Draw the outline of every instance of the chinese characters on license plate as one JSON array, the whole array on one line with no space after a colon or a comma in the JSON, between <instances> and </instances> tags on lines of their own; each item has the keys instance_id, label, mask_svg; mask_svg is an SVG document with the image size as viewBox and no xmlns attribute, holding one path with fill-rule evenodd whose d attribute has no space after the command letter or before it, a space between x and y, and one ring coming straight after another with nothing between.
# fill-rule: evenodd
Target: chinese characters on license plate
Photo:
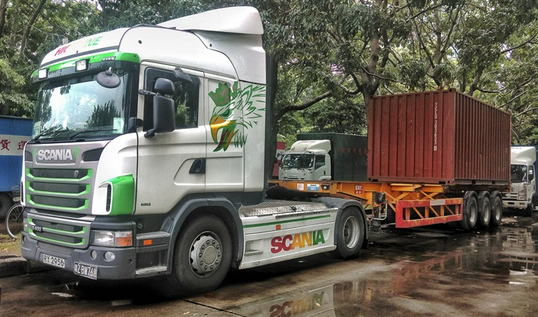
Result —
<instances>
[{"instance_id":1,"label":"chinese characters on license plate","mask_svg":"<svg viewBox=\"0 0 538 317\"><path fill-rule=\"evenodd\" d=\"M53 266L61 268L65 268L65 259L58 257L45 254L42 254L42 262Z\"/></svg>"},{"instance_id":2,"label":"chinese characters on license plate","mask_svg":"<svg viewBox=\"0 0 538 317\"><path fill-rule=\"evenodd\" d=\"M75 274L92 279L97 280L97 276L98 268L96 267L83 264L76 262L74 263L74 267L73 269Z\"/></svg>"}]
</instances>

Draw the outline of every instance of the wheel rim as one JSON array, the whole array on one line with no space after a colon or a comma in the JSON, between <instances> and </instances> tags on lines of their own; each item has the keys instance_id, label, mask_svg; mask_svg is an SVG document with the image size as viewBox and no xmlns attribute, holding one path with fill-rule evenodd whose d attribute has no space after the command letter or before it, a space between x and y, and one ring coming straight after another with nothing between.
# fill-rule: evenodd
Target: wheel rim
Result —
<instances>
[{"instance_id":1,"label":"wheel rim","mask_svg":"<svg viewBox=\"0 0 538 317\"><path fill-rule=\"evenodd\" d=\"M469 221L471 224L475 224L478 218L478 207L474 200L473 200L470 205L469 212Z\"/></svg>"},{"instance_id":2,"label":"wheel rim","mask_svg":"<svg viewBox=\"0 0 538 317\"><path fill-rule=\"evenodd\" d=\"M343 235L346 246L346 247L351 248L355 247L360 237L359 223L357 218L355 217L348 217L345 221L343 228Z\"/></svg>"},{"instance_id":3,"label":"wheel rim","mask_svg":"<svg viewBox=\"0 0 538 317\"><path fill-rule=\"evenodd\" d=\"M222 258L221 243L219 238L214 233L208 232L203 232L194 239L190 249L191 268L194 273L199 276L205 276L210 275L216 271L220 265Z\"/></svg>"}]
</instances>

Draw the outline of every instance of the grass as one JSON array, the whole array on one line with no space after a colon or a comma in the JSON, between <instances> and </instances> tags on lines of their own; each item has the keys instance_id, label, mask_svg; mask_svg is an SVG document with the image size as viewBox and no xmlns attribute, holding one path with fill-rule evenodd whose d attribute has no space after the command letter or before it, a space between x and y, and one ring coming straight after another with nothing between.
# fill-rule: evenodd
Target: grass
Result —
<instances>
[{"instance_id":1,"label":"grass","mask_svg":"<svg viewBox=\"0 0 538 317\"><path fill-rule=\"evenodd\" d=\"M21 255L20 251L21 241L21 234L18 234L16 238L14 239L13 239L6 234L0 234L0 251L5 251L19 256Z\"/></svg>"}]
</instances>

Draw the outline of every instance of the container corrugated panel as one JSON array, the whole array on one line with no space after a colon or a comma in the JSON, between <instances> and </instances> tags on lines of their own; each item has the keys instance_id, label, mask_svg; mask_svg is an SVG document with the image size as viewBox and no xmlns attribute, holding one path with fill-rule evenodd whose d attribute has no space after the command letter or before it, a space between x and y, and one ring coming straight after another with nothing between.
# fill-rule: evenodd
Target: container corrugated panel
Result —
<instances>
[{"instance_id":1,"label":"container corrugated panel","mask_svg":"<svg viewBox=\"0 0 538 317\"><path fill-rule=\"evenodd\" d=\"M511 120L508 113L454 90L437 91L373 97L369 105L368 150L368 178L372 181L458 185L509 185L510 175Z\"/></svg>"}]
</instances>

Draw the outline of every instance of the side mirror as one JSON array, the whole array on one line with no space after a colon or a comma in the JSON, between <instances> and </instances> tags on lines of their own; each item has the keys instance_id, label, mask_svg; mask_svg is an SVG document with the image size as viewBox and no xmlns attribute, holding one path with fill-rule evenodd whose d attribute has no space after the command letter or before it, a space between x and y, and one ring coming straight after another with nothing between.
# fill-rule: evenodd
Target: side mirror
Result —
<instances>
[{"instance_id":1,"label":"side mirror","mask_svg":"<svg viewBox=\"0 0 538 317\"><path fill-rule=\"evenodd\" d=\"M173 99L165 96L165 95L173 95L175 91L174 83L171 80L163 78L159 78L156 80L153 91L156 93L153 97L153 129L148 130L145 135L146 138L151 138L157 133L171 132L175 130L175 105Z\"/></svg>"},{"instance_id":2,"label":"side mirror","mask_svg":"<svg viewBox=\"0 0 538 317\"><path fill-rule=\"evenodd\" d=\"M529 182L534 180L534 174L529 174L529 178L528 176Z\"/></svg>"}]
</instances>

